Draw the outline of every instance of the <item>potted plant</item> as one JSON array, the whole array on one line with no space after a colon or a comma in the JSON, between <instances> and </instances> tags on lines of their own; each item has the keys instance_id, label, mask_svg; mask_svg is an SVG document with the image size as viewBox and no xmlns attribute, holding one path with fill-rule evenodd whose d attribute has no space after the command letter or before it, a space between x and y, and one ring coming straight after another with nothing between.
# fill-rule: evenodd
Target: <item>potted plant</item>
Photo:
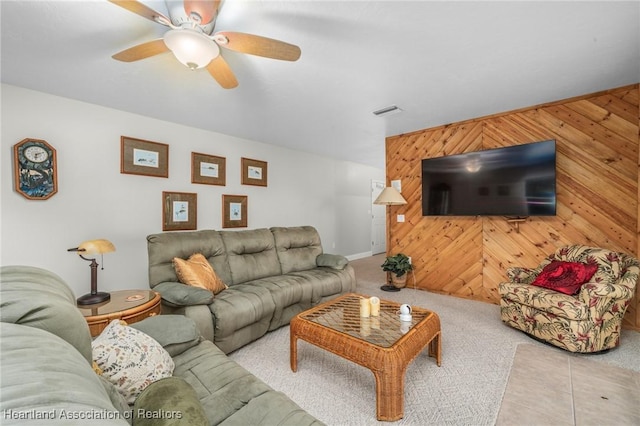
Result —
<instances>
[{"instance_id":1,"label":"potted plant","mask_svg":"<svg viewBox=\"0 0 640 426\"><path fill-rule=\"evenodd\" d=\"M387 257L381 266L384 272L385 270L391 278L392 287L399 289L406 287L407 273L413 269L413 266L408 256L402 253L395 254L397 255Z\"/></svg>"}]
</instances>

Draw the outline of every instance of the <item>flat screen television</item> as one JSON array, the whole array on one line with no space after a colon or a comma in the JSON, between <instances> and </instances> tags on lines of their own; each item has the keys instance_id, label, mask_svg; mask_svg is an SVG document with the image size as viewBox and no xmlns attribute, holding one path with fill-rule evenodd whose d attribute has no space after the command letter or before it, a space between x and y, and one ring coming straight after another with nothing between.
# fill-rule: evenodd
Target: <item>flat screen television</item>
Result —
<instances>
[{"instance_id":1,"label":"flat screen television","mask_svg":"<svg viewBox=\"0 0 640 426\"><path fill-rule=\"evenodd\" d=\"M556 144L554 139L539 142L427 159L422 159L422 208L424 216L485 216L490 215L515 217L532 216L554 216L556 212Z\"/></svg>"}]
</instances>

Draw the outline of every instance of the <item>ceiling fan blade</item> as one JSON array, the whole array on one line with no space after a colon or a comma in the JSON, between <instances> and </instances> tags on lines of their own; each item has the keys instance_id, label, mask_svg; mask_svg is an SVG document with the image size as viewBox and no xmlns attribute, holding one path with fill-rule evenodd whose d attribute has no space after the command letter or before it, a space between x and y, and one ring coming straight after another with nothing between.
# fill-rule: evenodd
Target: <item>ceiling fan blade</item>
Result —
<instances>
[{"instance_id":1,"label":"ceiling fan blade","mask_svg":"<svg viewBox=\"0 0 640 426\"><path fill-rule=\"evenodd\" d=\"M212 60L206 68L210 74L222 87L226 89L230 89L238 86L237 80L231 69L227 63L220 54L219 56Z\"/></svg>"},{"instance_id":2,"label":"ceiling fan blade","mask_svg":"<svg viewBox=\"0 0 640 426\"><path fill-rule=\"evenodd\" d=\"M140 44L122 51L113 55L112 58L124 62L132 62L170 51L162 39L157 39L152 41Z\"/></svg>"},{"instance_id":3,"label":"ceiling fan blade","mask_svg":"<svg viewBox=\"0 0 640 426\"><path fill-rule=\"evenodd\" d=\"M139 15L145 18L164 25L168 25L170 23L170 19L158 12L135 0L108 0L112 3L122 7L127 10L134 13Z\"/></svg>"},{"instance_id":4,"label":"ceiling fan blade","mask_svg":"<svg viewBox=\"0 0 640 426\"><path fill-rule=\"evenodd\" d=\"M199 16L200 20L199 24L204 25L209 23L216 18L218 12L218 8L221 0L184 0L184 6L187 16L191 17L195 14Z\"/></svg>"},{"instance_id":5,"label":"ceiling fan blade","mask_svg":"<svg viewBox=\"0 0 640 426\"><path fill-rule=\"evenodd\" d=\"M219 45L228 49L244 53L275 59L291 61L296 61L301 56L301 49L297 46L277 40L255 35L237 32L228 32L224 31L216 33L214 38ZM218 41L226 39L226 43Z\"/></svg>"}]
</instances>

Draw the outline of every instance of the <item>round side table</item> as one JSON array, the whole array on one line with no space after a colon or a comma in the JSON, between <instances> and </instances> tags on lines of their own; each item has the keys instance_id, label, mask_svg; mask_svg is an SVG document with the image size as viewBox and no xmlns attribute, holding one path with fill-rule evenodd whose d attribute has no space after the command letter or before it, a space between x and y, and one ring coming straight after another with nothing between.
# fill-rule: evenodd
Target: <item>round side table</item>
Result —
<instances>
[{"instance_id":1,"label":"round side table","mask_svg":"<svg viewBox=\"0 0 640 426\"><path fill-rule=\"evenodd\" d=\"M85 318L89 326L92 337L98 336L111 321L115 319L120 319L125 321L130 324L161 313L161 299L160 294L150 290L124 290L118 291L110 292L111 296L110 300L98 304L77 306Z\"/></svg>"}]
</instances>

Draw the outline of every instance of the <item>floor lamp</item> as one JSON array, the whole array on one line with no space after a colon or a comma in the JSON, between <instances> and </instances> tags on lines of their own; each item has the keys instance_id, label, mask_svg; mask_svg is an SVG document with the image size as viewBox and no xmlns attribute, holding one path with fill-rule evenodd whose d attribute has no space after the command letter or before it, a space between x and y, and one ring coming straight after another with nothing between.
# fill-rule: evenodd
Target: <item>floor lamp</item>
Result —
<instances>
[{"instance_id":1,"label":"floor lamp","mask_svg":"<svg viewBox=\"0 0 640 426\"><path fill-rule=\"evenodd\" d=\"M385 187L373 203L373 204L390 206L393 205L404 205L408 202L405 200L397 189L391 186L392 187ZM399 291L399 288L388 284L386 284L380 287L382 291L393 291L391 292Z\"/></svg>"}]
</instances>

